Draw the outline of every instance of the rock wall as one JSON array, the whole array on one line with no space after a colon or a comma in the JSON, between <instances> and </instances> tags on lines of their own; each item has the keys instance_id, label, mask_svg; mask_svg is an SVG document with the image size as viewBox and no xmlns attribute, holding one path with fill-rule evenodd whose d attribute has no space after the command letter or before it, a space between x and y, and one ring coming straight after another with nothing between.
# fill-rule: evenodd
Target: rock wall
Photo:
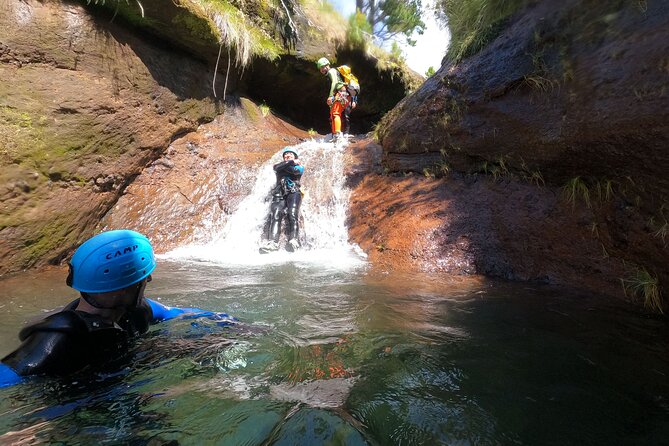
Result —
<instances>
[{"instance_id":1,"label":"rock wall","mask_svg":"<svg viewBox=\"0 0 669 446\"><path fill-rule=\"evenodd\" d=\"M592 212L585 208L574 209L560 198L559 190L548 187L539 188L529 183L509 178L497 179L488 176L452 174L440 179L413 173L398 175L384 174L383 149L371 140L364 140L351 147L348 177L352 193L348 223L350 236L367 254L374 267L386 272L439 272L459 276L480 274L507 279L574 287L599 293L622 296L622 288L617 278L626 275L629 270L620 260L607 255L591 231Z\"/></svg>"},{"instance_id":2,"label":"rock wall","mask_svg":"<svg viewBox=\"0 0 669 446\"><path fill-rule=\"evenodd\" d=\"M564 227L565 243L556 237L550 248L550 260L532 276L553 276L548 272L562 264L584 264L573 259L590 259L590 243L599 245L600 255L626 263L626 274L617 269L599 268L595 259L584 262L613 283L643 270L658 278L663 289L669 289L667 238L669 215L669 151L669 6L668 2L570 1L558 3L546 0L535 2L511 20L507 29L480 53L456 65L446 63L418 91L401 102L381 123L378 134L383 147L386 172L414 171L486 182L499 185L484 194L501 195L500 201L512 206L505 197L509 183L535 188L548 206L545 217L557 221L572 214L587 231L578 231L568 225ZM527 243L527 231L550 240L552 230L536 221L512 238L509 224L491 225L487 236L500 240L498 250L502 253L527 251L529 256L541 259L543 243ZM465 195L457 199L462 209L481 201ZM583 248L568 245L574 234L583 234ZM506 269L489 271L504 277L520 263L512 263ZM524 203L527 215L534 215L532 203Z\"/></svg>"},{"instance_id":3,"label":"rock wall","mask_svg":"<svg viewBox=\"0 0 669 446\"><path fill-rule=\"evenodd\" d=\"M75 246L90 236L101 220L145 168L153 169L172 141L223 113L226 107L237 109L243 94L305 126L326 130L329 121L324 101L327 86L312 62L323 55L334 55L343 29L330 33L314 1L299 12L291 2L293 18L301 25L301 38L293 41L285 29L286 17L271 17L274 6L259 0L214 5L190 0L148 0L143 3L145 15L142 19L134 2L80 2L0 0L0 151L0 275L46 262L59 263ZM415 74L404 72L381 80L393 91L392 101L385 97L382 106L370 95L358 114L357 129L364 132L415 83ZM223 28L249 36L249 42L218 46L221 33L217 19ZM235 62L245 49L254 51L246 68ZM244 139L245 132L230 127L224 131ZM217 63L216 86L211 85ZM226 90L226 104L219 100ZM307 14L319 16L312 21Z\"/></svg>"},{"instance_id":4,"label":"rock wall","mask_svg":"<svg viewBox=\"0 0 669 446\"><path fill-rule=\"evenodd\" d=\"M137 175L160 154L175 136L192 130L222 111L222 107L210 99L212 71L204 64L185 55L138 38L113 22L96 20L81 5L55 2L0 0L0 11L0 131L0 274L30 266L42 261L56 262L91 234L92 229Z\"/></svg>"}]
</instances>

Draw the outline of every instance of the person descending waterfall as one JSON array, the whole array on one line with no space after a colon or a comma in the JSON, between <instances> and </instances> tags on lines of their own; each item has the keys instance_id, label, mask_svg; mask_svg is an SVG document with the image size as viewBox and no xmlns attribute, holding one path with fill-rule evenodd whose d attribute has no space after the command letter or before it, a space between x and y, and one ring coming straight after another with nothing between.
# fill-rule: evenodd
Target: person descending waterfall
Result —
<instances>
[{"instance_id":1,"label":"person descending waterfall","mask_svg":"<svg viewBox=\"0 0 669 446\"><path fill-rule=\"evenodd\" d=\"M342 82L338 82L335 87L335 94L332 101L328 101L331 108L330 111L330 118L332 129L333 140L336 142L343 140L342 131L342 116L349 105L351 101L350 96L346 88L346 84Z\"/></svg>"},{"instance_id":2,"label":"person descending waterfall","mask_svg":"<svg viewBox=\"0 0 669 446\"><path fill-rule=\"evenodd\" d=\"M342 82L347 83L342 74L342 70L350 76L352 81L347 86L351 100L349 102L342 115L341 130L345 135L350 132L350 112L357 107L358 99L358 95L360 88L357 78L353 77L348 66L344 65L337 68L331 67L330 62L327 58L322 57L316 63L318 70L326 77L330 84L329 90L326 102L330 107L334 101L334 97L337 90L336 87L337 83ZM335 136L333 132L333 138Z\"/></svg>"},{"instance_id":3,"label":"person descending waterfall","mask_svg":"<svg viewBox=\"0 0 669 446\"><path fill-rule=\"evenodd\" d=\"M260 249L261 254L278 250L283 218L285 214L288 221L288 242L285 248L292 253L300 247L299 238L299 210L302 198L300 187L300 180L304 171L297 152L291 148L287 148L282 153L283 160L273 166L276 177L276 184L272 191L272 201L270 210L267 240Z\"/></svg>"},{"instance_id":4,"label":"person descending waterfall","mask_svg":"<svg viewBox=\"0 0 669 446\"><path fill-rule=\"evenodd\" d=\"M18 335L22 344L14 351L3 358L0 363L0 387L16 384L29 375L69 375L88 366L100 365L112 359L117 359L127 352L132 338L147 331L151 324L185 315L214 319L220 325L228 325L235 320L224 313L214 313L194 308L180 308L168 307L144 297L145 289L156 266L153 249L148 239L141 234L130 230L112 230L96 235L82 244L75 252L69 264L69 274L65 283L80 292L80 297L67 305L61 310L23 328Z\"/></svg>"}]
</instances>

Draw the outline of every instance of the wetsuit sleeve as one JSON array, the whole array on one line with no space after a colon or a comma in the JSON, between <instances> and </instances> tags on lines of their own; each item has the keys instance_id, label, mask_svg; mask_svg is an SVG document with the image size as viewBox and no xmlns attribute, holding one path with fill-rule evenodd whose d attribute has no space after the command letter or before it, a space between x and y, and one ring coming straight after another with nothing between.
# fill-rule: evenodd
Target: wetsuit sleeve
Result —
<instances>
[{"instance_id":1,"label":"wetsuit sleeve","mask_svg":"<svg viewBox=\"0 0 669 446\"><path fill-rule=\"evenodd\" d=\"M152 312L152 323L156 323L176 318L181 316L186 319L190 319L202 317L206 317L213 320L222 321L226 321L226 324L234 322L236 320L225 313L217 313L196 308L182 308L166 306L148 298L144 300L150 305Z\"/></svg>"},{"instance_id":2,"label":"wetsuit sleeve","mask_svg":"<svg viewBox=\"0 0 669 446\"><path fill-rule=\"evenodd\" d=\"M35 331L24 340L19 348L2 359L3 366L7 366L17 375L21 376L41 374L58 374L63 373L81 359L73 357L73 351L67 340L67 334L57 331Z\"/></svg>"},{"instance_id":3,"label":"wetsuit sleeve","mask_svg":"<svg viewBox=\"0 0 669 446\"><path fill-rule=\"evenodd\" d=\"M278 163L273 165L273 170L277 173L281 173L287 168L290 163L295 163L291 160L286 160L288 161L282 161Z\"/></svg>"},{"instance_id":4,"label":"wetsuit sleeve","mask_svg":"<svg viewBox=\"0 0 669 446\"><path fill-rule=\"evenodd\" d=\"M274 170L277 174L282 174L289 175L293 174L302 175L304 168L303 166L295 164L294 160L287 160L276 164L273 166Z\"/></svg>"},{"instance_id":5,"label":"wetsuit sleeve","mask_svg":"<svg viewBox=\"0 0 669 446\"><path fill-rule=\"evenodd\" d=\"M22 381L22 377L15 372L12 368L0 362L0 388L14 385Z\"/></svg>"}]
</instances>

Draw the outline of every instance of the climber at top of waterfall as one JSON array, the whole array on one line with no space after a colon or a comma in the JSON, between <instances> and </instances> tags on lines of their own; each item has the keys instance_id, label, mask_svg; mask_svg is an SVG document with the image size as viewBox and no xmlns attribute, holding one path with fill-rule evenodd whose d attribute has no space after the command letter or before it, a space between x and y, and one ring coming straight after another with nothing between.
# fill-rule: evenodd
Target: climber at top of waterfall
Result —
<instances>
[{"instance_id":1,"label":"climber at top of waterfall","mask_svg":"<svg viewBox=\"0 0 669 446\"><path fill-rule=\"evenodd\" d=\"M351 98L346 87L346 84L342 82L338 82L335 87L335 92L333 100L330 104L330 118L332 129L333 141L336 143L343 140L342 131L342 115L345 115L345 110L351 105Z\"/></svg>"},{"instance_id":2,"label":"climber at top of waterfall","mask_svg":"<svg viewBox=\"0 0 669 446\"><path fill-rule=\"evenodd\" d=\"M279 242L283 217L287 215L288 225L288 232L286 249L292 253L300 247L299 238L299 210L302 198L302 193L300 187L300 181L304 171L297 152L291 148L286 148L282 153L282 161L274 165L273 169L276 175L276 183L272 191L272 201L270 211L268 232L266 236L267 240L260 249L261 253L279 250Z\"/></svg>"},{"instance_id":3,"label":"climber at top of waterfall","mask_svg":"<svg viewBox=\"0 0 669 446\"><path fill-rule=\"evenodd\" d=\"M357 78L351 73L351 69L345 65L338 67L331 67L330 61L326 58L322 56L316 63L318 70L326 77L330 84L328 92L327 105L331 107L335 101L335 96L337 92L337 85L340 81L345 84L350 97L350 100L341 115L341 131L345 134L350 133L350 112L357 107L360 88ZM332 127L332 116L330 116ZM333 138L336 136L333 132Z\"/></svg>"}]
</instances>

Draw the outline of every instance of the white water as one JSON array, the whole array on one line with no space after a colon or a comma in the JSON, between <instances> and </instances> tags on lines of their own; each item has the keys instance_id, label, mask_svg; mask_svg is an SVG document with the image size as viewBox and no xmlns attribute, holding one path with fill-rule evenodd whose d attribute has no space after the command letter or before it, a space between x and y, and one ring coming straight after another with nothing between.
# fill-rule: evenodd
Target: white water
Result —
<instances>
[{"instance_id":1,"label":"white water","mask_svg":"<svg viewBox=\"0 0 669 446\"><path fill-rule=\"evenodd\" d=\"M251 193L241 203L220 230L221 223L213 220L204 222L200 242L178 248L160 257L170 259L184 259L230 265L258 265L289 262L317 264L338 269L350 269L365 265L365 255L357 246L348 243L348 231L345 223L350 192L345 186L344 165L344 145L328 143L318 140L311 140L292 147L298 154L305 171L301 181L304 194L300 212L303 218L303 223L300 229L303 248L293 253L282 250L267 254L259 254L259 247L263 240L263 230L270 207L270 192L276 181L272 166L281 160L281 150L259 168ZM223 219L224 215L212 219ZM284 217L283 225L288 224Z\"/></svg>"}]
</instances>

